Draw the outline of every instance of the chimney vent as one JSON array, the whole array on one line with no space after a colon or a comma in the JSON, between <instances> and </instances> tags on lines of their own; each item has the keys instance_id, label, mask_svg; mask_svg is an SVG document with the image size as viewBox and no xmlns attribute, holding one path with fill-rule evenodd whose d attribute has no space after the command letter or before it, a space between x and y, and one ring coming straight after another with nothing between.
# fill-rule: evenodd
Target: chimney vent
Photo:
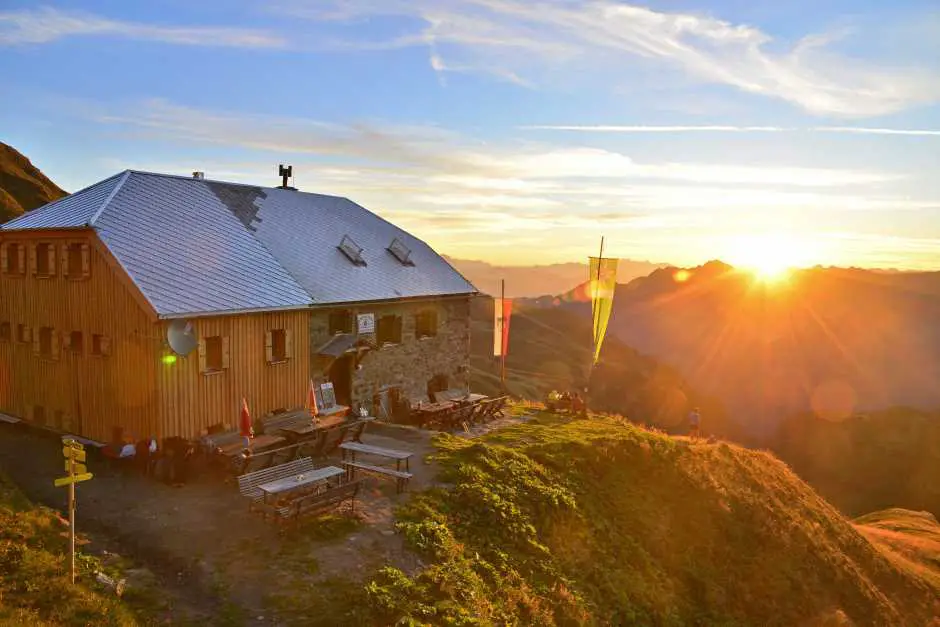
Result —
<instances>
[{"instance_id":1,"label":"chimney vent","mask_svg":"<svg viewBox=\"0 0 940 627\"><path fill-rule=\"evenodd\" d=\"M296 190L296 188L288 185L288 179L293 177L292 169L292 165L279 164L278 174L282 179L282 185L278 186L282 189Z\"/></svg>"},{"instance_id":2,"label":"chimney vent","mask_svg":"<svg viewBox=\"0 0 940 627\"><path fill-rule=\"evenodd\" d=\"M205 177L205 173L202 171L193 171L192 175L194 179L203 180Z\"/></svg>"}]
</instances>

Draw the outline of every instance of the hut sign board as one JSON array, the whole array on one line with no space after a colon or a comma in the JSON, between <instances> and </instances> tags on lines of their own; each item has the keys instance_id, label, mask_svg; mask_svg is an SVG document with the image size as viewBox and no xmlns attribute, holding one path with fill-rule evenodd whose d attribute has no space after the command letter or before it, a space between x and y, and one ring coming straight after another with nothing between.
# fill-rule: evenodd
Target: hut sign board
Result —
<instances>
[{"instance_id":1,"label":"hut sign board","mask_svg":"<svg viewBox=\"0 0 940 627\"><path fill-rule=\"evenodd\" d=\"M357 314L357 329L359 334L371 334L375 333L375 316L373 313Z\"/></svg>"}]
</instances>

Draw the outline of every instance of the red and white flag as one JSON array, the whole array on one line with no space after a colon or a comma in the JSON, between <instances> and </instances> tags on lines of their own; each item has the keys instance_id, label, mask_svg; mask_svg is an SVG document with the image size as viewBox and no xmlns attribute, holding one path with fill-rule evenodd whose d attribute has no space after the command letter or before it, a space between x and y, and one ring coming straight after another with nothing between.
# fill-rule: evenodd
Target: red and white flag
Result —
<instances>
[{"instance_id":1,"label":"red and white flag","mask_svg":"<svg viewBox=\"0 0 940 627\"><path fill-rule=\"evenodd\" d=\"M313 418L317 417L319 413L316 397L314 381L310 380L308 392L308 406L310 413Z\"/></svg>"},{"instance_id":2,"label":"red and white flag","mask_svg":"<svg viewBox=\"0 0 940 627\"><path fill-rule=\"evenodd\" d=\"M247 400L243 397L239 424L240 426L240 435L243 437L254 438L254 433Z\"/></svg>"},{"instance_id":3,"label":"red and white flag","mask_svg":"<svg viewBox=\"0 0 940 627\"><path fill-rule=\"evenodd\" d=\"M512 299L494 298L494 356L502 356L508 354L509 333L509 329L512 307Z\"/></svg>"}]
</instances>

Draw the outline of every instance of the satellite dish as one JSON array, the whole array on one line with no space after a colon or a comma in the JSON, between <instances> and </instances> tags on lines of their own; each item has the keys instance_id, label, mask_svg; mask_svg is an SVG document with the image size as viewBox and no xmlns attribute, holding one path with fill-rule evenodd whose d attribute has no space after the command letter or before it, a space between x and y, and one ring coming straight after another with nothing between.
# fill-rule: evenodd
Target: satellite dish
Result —
<instances>
[{"instance_id":1,"label":"satellite dish","mask_svg":"<svg viewBox=\"0 0 940 627\"><path fill-rule=\"evenodd\" d=\"M198 341L195 330L191 322L183 319L178 319L171 322L167 332L167 340L172 350L177 354L183 356L188 355L197 347Z\"/></svg>"}]
</instances>

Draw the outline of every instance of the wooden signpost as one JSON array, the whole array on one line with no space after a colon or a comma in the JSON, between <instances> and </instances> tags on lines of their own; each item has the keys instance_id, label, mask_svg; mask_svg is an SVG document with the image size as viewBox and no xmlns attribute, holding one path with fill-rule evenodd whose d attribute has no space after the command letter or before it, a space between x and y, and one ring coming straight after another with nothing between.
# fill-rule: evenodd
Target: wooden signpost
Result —
<instances>
[{"instance_id":1,"label":"wooden signpost","mask_svg":"<svg viewBox=\"0 0 940 627\"><path fill-rule=\"evenodd\" d=\"M65 460L65 469L68 475L54 480L54 485L58 487L69 486L68 512L69 514L70 580L74 585L75 579L75 484L80 482L89 480L93 478L93 474L88 472L84 463L87 459L83 444L71 439L63 439L63 453Z\"/></svg>"}]
</instances>

